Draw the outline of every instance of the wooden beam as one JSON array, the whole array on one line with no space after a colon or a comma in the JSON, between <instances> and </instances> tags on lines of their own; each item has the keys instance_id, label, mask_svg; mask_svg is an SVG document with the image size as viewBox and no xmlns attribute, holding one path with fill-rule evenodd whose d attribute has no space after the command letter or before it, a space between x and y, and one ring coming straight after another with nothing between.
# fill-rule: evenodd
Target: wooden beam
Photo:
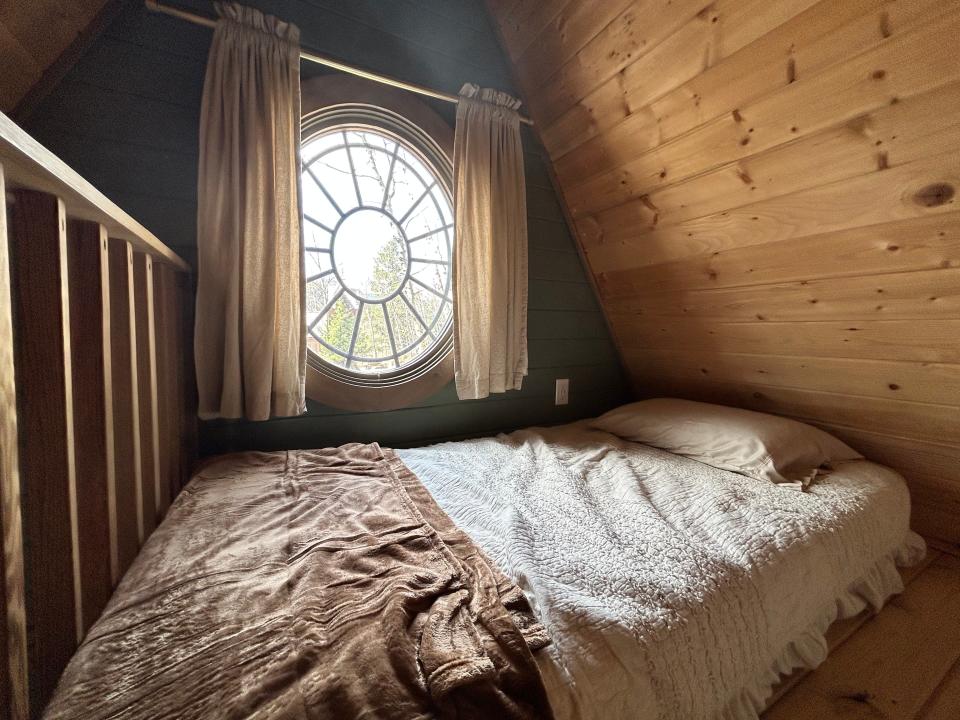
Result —
<instances>
[{"instance_id":1,"label":"wooden beam","mask_svg":"<svg viewBox=\"0 0 960 720\"><path fill-rule=\"evenodd\" d=\"M159 520L158 504L161 480L159 442L155 311L153 261L148 254L134 253L134 281L137 357L140 422L142 529L144 537L150 534Z\"/></svg>"},{"instance_id":2,"label":"wooden beam","mask_svg":"<svg viewBox=\"0 0 960 720\"><path fill-rule=\"evenodd\" d=\"M17 408L17 396L14 365L14 347L10 265L6 223L6 207L3 169L0 165L0 411L0 521L0 534L3 544L0 562L4 590L0 594L0 701L0 713L5 712L13 720L26 720L28 712L25 590L24 585L24 554L22 530Z\"/></svg>"},{"instance_id":3,"label":"wooden beam","mask_svg":"<svg viewBox=\"0 0 960 720\"><path fill-rule=\"evenodd\" d=\"M26 608L28 628L29 702L34 713L45 705L81 637L82 621L75 472L72 379L65 214L63 202L54 196L34 191L15 191L9 226L15 325L16 370L20 439L20 460L24 537L36 540L25 545Z\"/></svg>"},{"instance_id":4,"label":"wooden beam","mask_svg":"<svg viewBox=\"0 0 960 720\"><path fill-rule=\"evenodd\" d=\"M74 425L77 489L79 550L82 584L83 631L87 630L99 616L109 598L116 579L117 557L116 528L111 511L115 506L114 429L113 425L110 296L107 241L106 232L102 226L85 221L69 221L68 226L68 262L74 407Z\"/></svg>"},{"instance_id":5,"label":"wooden beam","mask_svg":"<svg viewBox=\"0 0 960 720\"><path fill-rule=\"evenodd\" d=\"M117 537L120 576L129 566L139 550L142 522L139 409L136 352L136 325L133 283L132 248L126 241L111 238L108 242L111 322L112 394L113 399Z\"/></svg>"}]
</instances>

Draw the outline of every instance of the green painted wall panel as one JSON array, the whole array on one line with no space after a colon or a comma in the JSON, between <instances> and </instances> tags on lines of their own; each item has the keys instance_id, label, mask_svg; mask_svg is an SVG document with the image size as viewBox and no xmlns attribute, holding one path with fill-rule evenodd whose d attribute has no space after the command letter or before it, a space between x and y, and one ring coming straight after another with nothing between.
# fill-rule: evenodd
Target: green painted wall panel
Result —
<instances>
[{"instance_id":1,"label":"green painted wall panel","mask_svg":"<svg viewBox=\"0 0 960 720\"><path fill-rule=\"evenodd\" d=\"M532 131L524 127L524 162L527 184L530 277L528 326L530 370L522 389L476 401L458 401L452 384L411 408L383 413L345 412L310 401L307 416L256 423L216 421L201 424L201 451L207 453L247 449L314 447L351 441L374 441L400 446L481 435L532 425L555 424L597 414L628 398L620 364L552 185L544 153ZM189 261L196 258L195 216L199 106L211 31L146 11L140 2L131 2L25 123L28 130ZM303 45L360 66L454 93L467 81L515 92L481 0L246 0L249 4L300 25ZM552 403L556 378L570 378L570 405L558 407ZM177 0L177 6L212 16L212 4L203 0ZM455 116L453 105L427 100L452 125ZM327 72L305 62L301 69L305 77Z\"/></svg>"},{"instance_id":2,"label":"green painted wall panel","mask_svg":"<svg viewBox=\"0 0 960 720\"><path fill-rule=\"evenodd\" d=\"M577 253L575 242L567 227L565 220L561 218L551 218L551 219L528 217L528 236L530 248L552 250L560 252Z\"/></svg>"}]
</instances>

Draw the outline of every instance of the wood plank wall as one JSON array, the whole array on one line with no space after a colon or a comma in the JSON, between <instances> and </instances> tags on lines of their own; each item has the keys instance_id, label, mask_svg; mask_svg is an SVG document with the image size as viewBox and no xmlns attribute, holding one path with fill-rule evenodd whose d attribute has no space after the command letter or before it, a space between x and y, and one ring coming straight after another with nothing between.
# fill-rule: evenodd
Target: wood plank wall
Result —
<instances>
[{"instance_id":1,"label":"wood plank wall","mask_svg":"<svg viewBox=\"0 0 960 720\"><path fill-rule=\"evenodd\" d=\"M960 70L956 52L960 28L960 5L932 0L573 0L487 0L546 149L633 385L640 395L672 395L723 402L797 417L820 425L906 476L912 491L915 528L935 536L960 542L960 212L954 195L960 182Z\"/></svg>"},{"instance_id":2,"label":"wood plank wall","mask_svg":"<svg viewBox=\"0 0 960 720\"><path fill-rule=\"evenodd\" d=\"M196 446L192 386L187 351L189 280L170 266L133 251L128 242L111 238L101 224L67 218L63 201L54 195L22 188L5 193L0 166L0 408L0 528L3 536L0 651L0 717L22 720L39 716L69 658L96 618L152 528L157 524L189 474Z\"/></svg>"}]
</instances>

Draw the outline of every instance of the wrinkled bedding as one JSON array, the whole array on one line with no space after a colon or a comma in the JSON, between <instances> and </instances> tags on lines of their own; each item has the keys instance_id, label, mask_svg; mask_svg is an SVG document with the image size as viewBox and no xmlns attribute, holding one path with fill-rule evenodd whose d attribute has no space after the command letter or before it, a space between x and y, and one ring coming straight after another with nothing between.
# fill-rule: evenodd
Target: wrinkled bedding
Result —
<instances>
[{"instance_id":1,"label":"wrinkled bedding","mask_svg":"<svg viewBox=\"0 0 960 720\"><path fill-rule=\"evenodd\" d=\"M145 546L67 668L45 716L49 718L269 718L277 720L372 718L532 719L551 715L533 652L549 642L519 589L492 565L474 543L445 516L413 474L389 451L374 445L349 445L334 449L234 455L212 460L195 475Z\"/></svg>"},{"instance_id":2,"label":"wrinkled bedding","mask_svg":"<svg viewBox=\"0 0 960 720\"><path fill-rule=\"evenodd\" d=\"M879 606L903 586L894 565L918 562L924 552L923 540L908 530L909 499L903 479L888 469L862 460L843 464L804 492L736 474L576 425L527 430L492 438L397 451L442 507L525 592L553 642L538 655L556 717L561 720L756 719L780 673L817 665L826 655L825 630L834 619Z\"/></svg>"}]
</instances>

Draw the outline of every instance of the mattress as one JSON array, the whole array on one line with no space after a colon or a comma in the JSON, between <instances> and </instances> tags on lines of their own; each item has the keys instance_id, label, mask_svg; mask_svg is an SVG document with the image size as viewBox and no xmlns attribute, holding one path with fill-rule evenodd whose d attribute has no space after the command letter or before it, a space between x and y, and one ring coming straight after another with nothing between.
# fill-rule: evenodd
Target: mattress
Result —
<instances>
[{"instance_id":1,"label":"mattress","mask_svg":"<svg viewBox=\"0 0 960 720\"><path fill-rule=\"evenodd\" d=\"M557 719L568 720L756 718L779 676L799 667L813 668L826 657L825 631L833 620L878 607L903 588L896 566L919 562L925 551L923 541L909 530L909 498L903 478L887 468L865 461L847 462L817 480L807 492L750 478L576 425L526 430L490 438L399 451L400 458L413 470L445 511L525 593L553 642L537 656Z\"/></svg>"}]
</instances>

